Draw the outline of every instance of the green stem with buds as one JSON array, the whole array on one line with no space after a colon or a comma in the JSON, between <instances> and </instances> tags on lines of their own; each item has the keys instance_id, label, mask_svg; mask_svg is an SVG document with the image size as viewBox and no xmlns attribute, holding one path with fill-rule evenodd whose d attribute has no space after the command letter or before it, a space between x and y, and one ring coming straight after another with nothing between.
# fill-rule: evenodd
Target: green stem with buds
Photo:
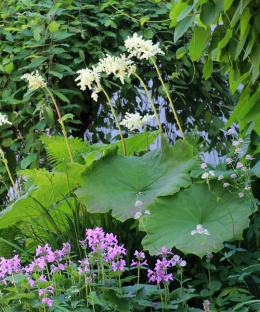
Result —
<instances>
[{"instance_id":1,"label":"green stem with buds","mask_svg":"<svg viewBox=\"0 0 260 312\"><path fill-rule=\"evenodd\" d=\"M157 120L158 125L161 131L163 132L162 126L161 126L160 122L159 117L155 108L154 104L150 95L144 82L141 78L140 76L135 73L133 73L139 80L142 84L145 90L151 104Z\"/></svg>"},{"instance_id":2,"label":"green stem with buds","mask_svg":"<svg viewBox=\"0 0 260 312\"><path fill-rule=\"evenodd\" d=\"M120 126L114 110L110 99L106 91L102 88L102 90L106 97L110 105L112 112L117 124L120 134L121 139L122 141L124 152L124 156L128 155L127 154L124 140L122 133L121 128Z\"/></svg>"},{"instance_id":3,"label":"green stem with buds","mask_svg":"<svg viewBox=\"0 0 260 312\"><path fill-rule=\"evenodd\" d=\"M155 67L161 82L164 90L166 93L170 103L172 109L176 120L178 125L181 132L181 134L184 141L185 139L185 137L181 126L176 112L172 101L168 91L164 82L161 75L159 70L153 58L154 57L150 57L150 58L153 63Z\"/></svg>"}]
</instances>

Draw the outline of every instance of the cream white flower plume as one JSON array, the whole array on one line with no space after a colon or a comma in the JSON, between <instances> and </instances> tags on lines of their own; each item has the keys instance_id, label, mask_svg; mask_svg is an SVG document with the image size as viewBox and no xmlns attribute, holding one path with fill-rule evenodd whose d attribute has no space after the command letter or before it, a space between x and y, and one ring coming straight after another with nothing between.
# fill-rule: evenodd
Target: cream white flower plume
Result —
<instances>
[{"instance_id":1,"label":"cream white flower plume","mask_svg":"<svg viewBox=\"0 0 260 312\"><path fill-rule=\"evenodd\" d=\"M7 124L11 125L13 124L9 121L8 120L6 116L0 113L0 126L1 126L5 124Z\"/></svg>"},{"instance_id":2,"label":"cream white flower plume","mask_svg":"<svg viewBox=\"0 0 260 312\"><path fill-rule=\"evenodd\" d=\"M144 41L143 36L137 36L139 35L135 32L132 38L128 37L125 41L125 46L130 54L129 58L130 57L135 56L140 59L149 59L149 57L156 56L154 55L160 54L164 55L165 54L159 47L159 43L155 44L153 44L152 40L145 40Z\"/></svg>"},{"instance_id":3,"label":"cream white flower plume","mask_svg":"<svg viewBox=\"0 0 260 312\"><path fill-rule=\"evenodd\" d=\"M25 74L19 79L26 79L29 83L29 89L32 90L37 90L39 88L43 88L47 86L46 82L45 82L43 77L39 75L39 72L37 71L36 70L35 75L33 71L31 74Z\"/></svg>"},{"instance_id":4,"label":"cream white flower plume","mask_svg":"<svg viewBox=\"0 0 260 312\"><path fill-rule=\"evenodd\" d=\"M155 117L155 115L148 115L148 114L143 117L138 113L132 114L127 112L125 117L121 122L120 124L126 126L129 130L133 130L143 126L145 122L149 122L151 119Z\"/></svg>"}]
</instances>

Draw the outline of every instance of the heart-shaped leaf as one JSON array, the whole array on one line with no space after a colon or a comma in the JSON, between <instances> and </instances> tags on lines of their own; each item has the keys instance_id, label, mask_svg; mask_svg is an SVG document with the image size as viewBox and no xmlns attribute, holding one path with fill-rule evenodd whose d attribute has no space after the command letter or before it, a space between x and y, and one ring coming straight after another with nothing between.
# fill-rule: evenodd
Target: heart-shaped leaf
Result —
<instances>
[{"instance_id":1,"label":"heart-shaped leaf","mask_svg":"<svg viewBox=\"0 0 260 312\"><path fill-rule=\"evenodd\" d=\"M143 245L151 254L155 254L156 250L160 250L164 246L168 248L176 247L186 254L191 253L195 254L201 257L208 251L217 252L223 248L223 242L238 239L242 239L242 231L249 225L249 221L248 217L252 212L249 199L245 202L244 198L239 198L238 193L231 193L223 187L221 182L215 181L210 183L210 192L207 183L199 184L194 184L172 196L160 197L146 208L152 213L143 219L145 227L143 228L148 234L143 241ZM210 235L200 234L191 235L191 232L196 229L197 224L200 224L209 231Z\"/></svg>"},{"instance_id":2,"label":"heart-shaped leaf","mask_svg":"<svg viewBox=\"0 0 260 312\"><path fill-rule=\"evenodd\" d=\"M167 138L162 136L162 148L150 152L141 157L129 156L131 157L124 157L117 155L100 160L98 165L92 169L87 167L82 176L82 187L75 191L80 202L85 204L90 212L106 212L112 209L112 215L118 219L123 221L133 216L141 207L143 211L147 205L154 201L157 196L165 196L173 194L179 191L181 187L187 187L191 184L188 172L197 164L193 158L193 147L188 143L181 140L177 141L173 147L169 147ZM143 201L143 205L139 207L134 207L137 200Z\"/></svg>"}]
</instances>

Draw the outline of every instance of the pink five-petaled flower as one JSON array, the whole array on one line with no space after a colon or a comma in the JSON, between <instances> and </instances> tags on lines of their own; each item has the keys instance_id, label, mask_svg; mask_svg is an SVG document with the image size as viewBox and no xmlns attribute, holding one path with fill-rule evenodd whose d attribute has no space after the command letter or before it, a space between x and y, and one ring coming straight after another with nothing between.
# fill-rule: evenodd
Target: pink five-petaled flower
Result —
<instances>
[{"instance_id":1,"label":"pink five-petaled flower","mask_svg":"<svg viewBox=\"0 0 260 312\"><path fill-rule=\"evenodd\" d=\"M243 166L244 165L240 162L238 162L236 166L238 168L242 168Z\"/></svg>"},{"instance_id":2,"label":"pink five-petaled flower","mask_svg":"<svg viewBox=\"0 0 260 312\"><path fill-rule=\"evenodd\" d=\"M225 178L223 177L225 176L221 175L218 177L218 180L221 180Z\"/></svg>"},{"instance_id":3,"label":"pink five-petaled flower","mask_svg":"<svg viewBox=\"0 0 260 312\"><path fill-rule=\"evenodd\" d=\"M227 157L226 162L227 164L231 163L233 160L234 159L228 158Z\"/></svg>"},{"instance_id":4,"label":"pink five-petaled flower","mask_svg":"<svg viewBox=\"0 0 260 312\"><path fill-rule=\"evenodd\" d=\"M253 158L252 157L252 156L248 154L249 155L246 155L245 159L250 160L255 159Z\"/></svg>"},{"instance_id":5,"label":"pink five-petaled flower","mask_svg":"<svg viewBox=\"0 0 260 312\"><path fill-rule=\"evenodd\" d=\"M241 138L239 138L238 141L240 143L244 142L245 141Z\"/></svg>"},{"instance_id":6,"label":"pink five-petaled flower","mask_svg":"<svg viewBox=\"0 0 260 312\"><path fill-rule=\"evenodd\" d=\"M146 214L150 215L151 214L150 210L145 210L144 214Z\"/></svg>"},{"instance_id":7,"label":"pink five-petaled flower","mask_svg":"<svg viewBox=\"0 0 260 312\"><path fill-rule=\"evenodd\" d=\"M233 141L232 144L234 146L236 146L240 144L238 141Z\"/></svg>"},{"instance_id":8,"label":"pink five-petaled flower","mask_svg":"<svg viewBox=\"0 0 260 312\"><path fill-rule=\"evenodd\" d=\"M235 174L231 174L230 178L231 177L232 178L236 178L238 176Z\"/></svg>"},{"instance_id":9,"label":"pink five-petaled flower","mask_svg":"<svg viewBox=\"0 0 260 312\"><path fill-rule=\"evenodd\" d=\"M229 135L232 134L236 133L235 132L233 129L229 129L228 132Z\"/></svg>"},{"instance_id":10,"label":"pink five-petaled flower","mask_svg":"<svg viewBox=\"0 0 260 312\"><path fill-rule=\"evenodd\" d=\"M202 163L201 166L202 169L204 169L208 166L207 165L206 163Z\"/></svg>"},{"instance_id":11,"label":"pink five-petaled flower","mask_svg":"<svg viewBox=\"0 0 260 312\"><path fill-rule=\"evenodd\" d=\"M244 195L244 193L240 192L239 195L239 196L241 199Z\"/></svg>"},{"instance_id":12,"label":"pink five-petaled flower","mask_svg":"<svg viewBox=\"0 0 260 312\"><path fill-rule=\"evenodd\" d=\"M46 297L44 298L42 298L42 302L44 305L44 303L48 305L50 307L52 307L53 302L50 298Z\"/></svg>"},{"instance_id":13,"label":"pink five-petaled flower","mask_svg":"<svg viewBox=\"0 0 260 312\"><path fill-rule=\"evenodd\" d=\"M227 187L231 184L228 183L225 183L224 182L223 187Z\"/></svg>"},{"instance_id":14,"label":"pink five-petaled flower","mask_svg":"<svg viewBox=\"0 0 260 312\"><path fill-rule=\"evenodd\" d=\"M239 154L243 154L241 153L243 152L241 148L237 148L236 150L235 148L235 153Z\"/></svg>"}]
</instances>

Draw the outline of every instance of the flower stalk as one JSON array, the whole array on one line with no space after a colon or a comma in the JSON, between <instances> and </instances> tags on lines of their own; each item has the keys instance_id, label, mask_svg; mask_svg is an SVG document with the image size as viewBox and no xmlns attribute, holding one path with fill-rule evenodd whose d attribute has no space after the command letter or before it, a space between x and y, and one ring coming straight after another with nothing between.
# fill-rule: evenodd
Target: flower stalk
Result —
<instances>
[{"instance_id":1,"label":"flower stalk","mask_svg":"<svg viewBox=\"0 0 260 312\"><path fill-rule=\"evenodd\" d=\"M106 97L110 105L112 112L117 124L120 134L120 136L122 141L124 152L124 156L126 156L127 155L126 148L123 136L120 125L118 121L117 117L113 108L110 98L105 90L102 87L101 91L102 90Z\"/></svg>"},{"instance_id":2,"label":"flower stalk","mask_svg":"<svg viewBox=\"0 0 260 312\"><path fill-rule=\"evenodd\" d=\"M184 141L185 139L185 137L181 126L175 109L172 101L166 86L163 80L157 65L152 56L149 57L153 63L155 67L161 82L164 90L166 93L172 109L177 123L181 132L181 134Z\"/></svg>"},{"instance_id":3,"label":"flower stalk","mask_svg":"<svg viewBox=\"0 0 260 312\"><path fill-rule=\"evenodd\" d=\"M2 149L0 147L0 153L2 157L2 160L6 168L8 175L13 186L16 192L18 197L20 197L20 194L17 188L10 172L7 159L5 157Z\"/></svg>"}]
</instances>

